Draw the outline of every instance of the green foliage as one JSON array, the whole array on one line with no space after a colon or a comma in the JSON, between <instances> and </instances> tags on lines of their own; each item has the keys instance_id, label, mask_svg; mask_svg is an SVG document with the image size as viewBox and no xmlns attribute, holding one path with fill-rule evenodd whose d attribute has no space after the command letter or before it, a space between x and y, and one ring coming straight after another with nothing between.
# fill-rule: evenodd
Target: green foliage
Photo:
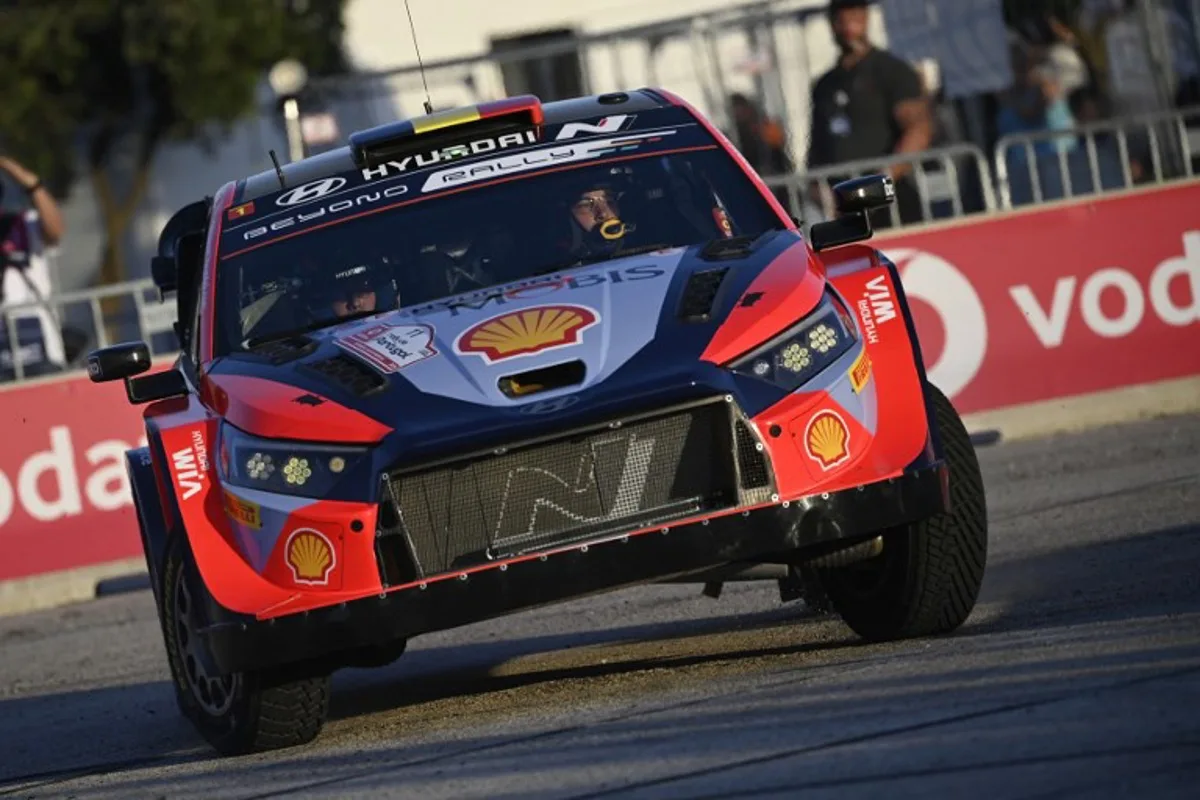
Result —
<instances>
[{"instance_id":1,"label":"green foliage","mask_svg":"<svg viewBox=\"0 0 1200 800\"><path fill-rule=\"evenodd\" d=\"M88 170L105 170L117 141L136 141L137 168L146 168L159 144L168 139L211 138L236 119L256 110L256 89L269 65L286 56L300 59L314 76L344 70L341 47L343 0L9 0L0 7L0 63L4 64L3 100L0 104L0 146L62 192L73 178L75 148L81 146Z\"/></svg>"}]
</instances>

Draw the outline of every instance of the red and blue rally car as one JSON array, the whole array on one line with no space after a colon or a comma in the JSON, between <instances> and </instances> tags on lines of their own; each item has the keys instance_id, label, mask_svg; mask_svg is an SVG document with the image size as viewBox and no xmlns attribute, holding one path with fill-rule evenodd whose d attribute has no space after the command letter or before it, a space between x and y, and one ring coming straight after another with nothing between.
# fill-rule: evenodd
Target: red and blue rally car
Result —
<instances>
[{"instance_id":1,"label":"red and blue rally car","mask_svg":"<svg viewBox=\"0 0 1200 800\"><path fill-rule=\"evenodd\" d=\"M783 597L831 607L863 638L884 640L949 632L964 622L977 600L987 548L985 494L970 438L949 400L926 379L911 316L895 266L863 241L872 235L870 213L894 201L891 181L876 175L837 186L838 217L803 232L725 137L686 102L666 91L645 89L543 104L531 95L436 113L352 133L345 146L235 181L177 212L163 230L151 272L161 292L175 297L180 355L171 368L152 372L148 346L137 341L95 351L87 362L93 381L124 380L130 403L143 404L148 446L128 452L128 473L179 705L217 751L228 754L300 744L317 736L327 713L331 672L341 667L388 663L413 636L541 605L646 582L692 580L709 584L753 574L778 579Z\"/></svg>"}]
</instances>

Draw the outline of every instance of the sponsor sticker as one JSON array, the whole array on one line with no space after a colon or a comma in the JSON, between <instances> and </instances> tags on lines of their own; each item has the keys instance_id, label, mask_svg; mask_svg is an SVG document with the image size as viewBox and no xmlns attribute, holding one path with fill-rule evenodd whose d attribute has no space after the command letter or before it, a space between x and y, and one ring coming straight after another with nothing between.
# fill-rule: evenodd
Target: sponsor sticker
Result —
<instances>
[{"instance_id":1,"label":"sponsor sticker","mask_svg":"<svg viewBox=\"0 0 1200 800\"><path fill-rule=\"evenodd\" d=\"M225 490L224 495L224 508L232 520L248 527L258 529L262 528L261 510L259 505L250 501L240 498Z\"/></svg>"},{"instance_id":2,"label":"sponsor sticker","mask_svg":"<svg viewBox=\"0 0 1200 800\"><path fill-rule=\"evenodd\" d=\"M291 571L295 583L305 585L327 585L336 561L334 549L328 538L320 532L311 528L299 528L290 534L285 545L285 560Z\"/></svg>"},{"instance_id":3,"label":"sponsor sticker","mask_svg":"<svg viewBox=\"0 0 1200 800\"><path fill-rule=\"evenodd\" d=\"M231 221L253 214L255 210L255 203L252 201L234 207L229 209L227 213L227 219Z\"/></svg>"},{"instance_id":4,"label":"sponsor sticker","mask_svg":"<svg viewBox=\"0 0 1200 800\"><path fill-rule=\"evenodd\" d=\"M582 333L600 320L599 312L585 306L565 304L538 306L491 317L465 330L455 342L455 351L460 354L473 353L479 355L489 364L512 358L578 344L582 341Z\"/></svg>"},{"instance_id":5,"label":"sponsor sticker","mask_svg":"<svg viewBox=\"0 0 1200 800\"><path fill-rule=\"evenodd\" d=\"M172 452L172 466L176 481L183 500L189 500L202 491L206 475L209 471L209 462L207 446L201 431L197 429L191 432L191 446Z\"/></svg>"},{"instance_id":6,"label":"sponsor sticker","mask_svg":"<svg viewBox=\"0 0 1200 800\"><path fill-rule=\"evenodd\" d=\"M404 368L437 355L437 351L433 344L434 328L425 324L402 322L375 324L338 339L336 343L341 347L359 356L383 373L394 373Z\"/></svg>"},{"instance_id":7,"label":"sponsor sticker","mask_svg":"<svg viewBox=\"0 0 1200 800\"><path fill-rule=\"evenodd\" d=\"M857 308L868 341L873 345L879 341L878 327L897 318L896 303L889 286L886 275L881 274L867 282L863 295L858 301Z\"/></svg>"},{"instance_id":8,"label":"sponsor sticker","mask_svg":"<svg viewBox=\"0 0 1200 800\"><path fill-rule=\"evenodd\" d=\"M290 190L279 196L275 201L278 206L287 207L309 203L331 194L346 186L348 179L338 176L331 176L307 183Z\"/></svg>"},{"instance_id":9,"label":"sponsor sticker","mask_svg":"<svg viewBox=\"0 0 1200 800\"><path fill-rule=\"evenodd\" d=\"M853 390L856 394L861 392L871 377L872 364L865 347L848 372Z\"/></svg>"},{"instance_id":10,"label":"sponsor sticker","mask_svg":"<svg viewBox=\"0 0 1200 800\"><path fill-rule=\"evenodd\" d=\"M804 439L807 454L826 471L834 468L848 460L850 452L849 447L849 430L843 419L837 412L830 410L823 410L812 417L806 427Z\"/></svg>"}]
</instances>

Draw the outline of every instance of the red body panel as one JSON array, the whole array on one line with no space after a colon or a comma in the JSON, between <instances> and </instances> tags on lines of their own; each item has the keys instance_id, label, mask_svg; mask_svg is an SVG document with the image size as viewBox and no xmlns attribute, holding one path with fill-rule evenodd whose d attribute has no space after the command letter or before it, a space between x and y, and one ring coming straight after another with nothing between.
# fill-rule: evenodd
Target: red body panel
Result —
<instances>
[{"instance_id":1,"label":"red body panel","mask_svg":"<svg viewBox=\"0 0 1200 800\"><path fill-rule=\"evenodd\" d=\"M231 424L247 433L267 438L328 442L365 444L378 442L393 429L372 418L314 393L268 379L235 375L210 375L203 378L201 391L206 404ZM297 397L311 395L322 400L319 404L295 402Z\"/></svg>"},{"instance_id":2,"label":"red body panel","mask_svg":"<svg viewBox=\"0 0 1200 800\"><path fill-rule=\"evenodd\" d=\"M818 303L825 285L823 269L805 242L800 241L790 247L769 264L753 281L743 296L762 295L751 305L739 302L716 332L701 357L705 360L722 365L757 347L788 328Z\"/></svg>"}]
</instances>

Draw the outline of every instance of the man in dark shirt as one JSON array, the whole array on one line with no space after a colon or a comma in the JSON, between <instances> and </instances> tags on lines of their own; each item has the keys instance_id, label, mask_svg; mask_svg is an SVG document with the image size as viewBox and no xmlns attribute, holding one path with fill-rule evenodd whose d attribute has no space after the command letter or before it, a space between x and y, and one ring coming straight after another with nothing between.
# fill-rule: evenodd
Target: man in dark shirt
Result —
<instances>
[{"instance_id":1,"label":"man in dark shirt","mask_svg":"<svg viewBox=\"0 0 1200 800\"><path fill-rule=\"evenodd\" d=\"M933 129L929 103L917 73L908 63L888 52L874 47L867 38L869 0L832 0L827 11L840 53L838 63L815 83L812 93L812 124L808 161L810 169L861 159L875 159L902 153L917 153L930 147ZM896 183L898 212L903 223L918 221L922 218L920 199L912 177L912 164L898 162L885 170ZM890 209L880 209L873 219L880 228L890 225ZM852 175L843 175L830 180L831 184Z\"/></svg>"}]
</instances>

